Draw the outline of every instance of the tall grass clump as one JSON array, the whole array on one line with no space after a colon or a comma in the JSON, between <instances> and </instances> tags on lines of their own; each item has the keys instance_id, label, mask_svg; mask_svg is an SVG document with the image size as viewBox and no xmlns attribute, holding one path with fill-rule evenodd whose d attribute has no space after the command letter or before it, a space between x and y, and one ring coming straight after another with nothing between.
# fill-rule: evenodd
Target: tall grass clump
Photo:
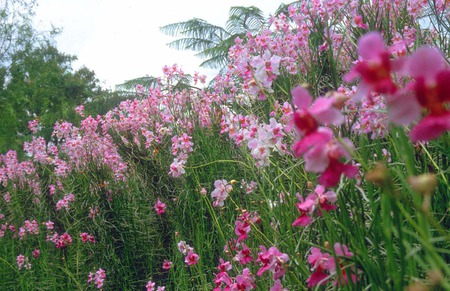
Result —
<instances>
[{"instance_id":1,"label":"tall grass clump","mask_svg":"<svg viewBox=\"0 0 450 291\"><path fill-rule=\"evenodd\" d=\"M137 86L137 98L124 101L103 115L85 117L78 107L79 124L60 122L55 125L51 142L39 137L38 123L29 124L35 137L23 145L28 160L18 160L16 152L10 151L0 156L0 286L4 289L53 289L242 290L450 290L449 177L450 82L448 30L449 6L445 1L334 1L299 1L280 9L270 20L268 29L256 35L249 33L230 48L228 68L204 89L205 77L195 73L191 79L176 65L164 67L162 77L152 86Z\"/></svg>"}]
</instances>

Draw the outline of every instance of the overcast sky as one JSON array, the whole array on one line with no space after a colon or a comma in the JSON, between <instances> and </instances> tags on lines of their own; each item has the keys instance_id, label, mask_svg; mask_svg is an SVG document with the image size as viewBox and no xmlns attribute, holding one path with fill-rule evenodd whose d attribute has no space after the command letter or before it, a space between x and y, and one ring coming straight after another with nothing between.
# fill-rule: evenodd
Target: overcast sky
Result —
<instances>
[{"instance_id":1,"label":"overcast sky","mask_svg":"<svg viewBox=\"0 0 450 291\"><path fill-rule=\"evenodd\" d=\"M179 64L187 74L196 71L206 74L213 73L204 69L199 69L200 59L194 57L192 52L182 52L169 48L165 45L173 39L160 33L159 27L172 23L188 20L197 17L216 25L225 26L230 6L256 6L263 10L267 16L275 11L283 1L265 0L225 0L221 1L207 0L161 0L155 1L143 0L38 0L35 21L40 29L48 29L51 24L64 30L57 40L58 49L63 52L75 55L79 58L74 64L75 70L83 65L94 71L104 87L114 89L114 85L122 83L127 80L147 75L160 76L162 67L166 65Z\"/></svg>"}]
</instances>

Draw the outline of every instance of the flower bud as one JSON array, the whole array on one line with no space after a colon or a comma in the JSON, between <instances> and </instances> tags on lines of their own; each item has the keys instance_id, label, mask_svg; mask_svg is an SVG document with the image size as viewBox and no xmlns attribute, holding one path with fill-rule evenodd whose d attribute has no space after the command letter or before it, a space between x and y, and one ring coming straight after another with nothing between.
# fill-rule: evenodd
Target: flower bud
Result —
<instances>
[{"instance_id":1,"label":"flower bud","mask_svg":"<svg viewBox=\"0 0 450 291\"><path fill-rule=\"evenodd\" d=\"M433 269L435 270L431 270L428 274L428 277L430 282L433 286L437 286L441 285L441 284L444 279L443 275L441 271L437 269Z\"/></svg>"},{"instance_id":2,"label":"flower bud","mask_svg":"<svg viewBox=\"0 0 450 291\"><path fill-rule=\"evenodd\" d=\"M430 195L433 193L434 189L437 185L437 179L435 174L427 173L429 174L424 174L417 176L412 176L408 178L408 182L411 186L414 191L423 195Z\"/></svg>"},{"instance_id":3,"label":"flower bud","mask_svg":"<svg viewBox=\"0 0 450 291\"><path fill-rule=\"evenodd\" d=\"M334 99L333 107L337 108L338 109L342 109L345 103L346 102L350 99L349 97L341 93L335 91L330 94L332 99L333 97Z\"/></svg>"},{"instance_id":4,"label":"flower bud","mask_svg":"<svg viewBox=\"0 0 450 291\"><path fill-rule=\"evenodd\" d=\"M384 163L378 162L372 170L368 171L365 175L366 179L371 182L375 184L380 185L384 184L387 181L388 177L387 173L387 169Z\"/></svg>"}]
</instances>

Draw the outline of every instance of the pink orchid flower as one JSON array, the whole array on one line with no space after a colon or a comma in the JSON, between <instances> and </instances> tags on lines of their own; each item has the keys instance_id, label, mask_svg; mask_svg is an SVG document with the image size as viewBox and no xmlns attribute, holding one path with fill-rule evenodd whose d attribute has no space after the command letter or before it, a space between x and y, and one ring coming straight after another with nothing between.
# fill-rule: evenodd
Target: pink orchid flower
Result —
<instances>
[{"instance_id":1,"label":"pink orchid flower","mask_svg":"<svg viewBox=\"0 0 450 291\"><path fill-rule=\"evenodd\" d=\"M350 82L357 77L361 77L361 81L358 87L358 90L354 97L355 99L359 101L363 98L369 96L369 92L373 91L382 94L395 94L398 88L391 78L391 72L399 69L397 62L392 62L390 59L390 54L380 33L376 32L369 32L359 39L358 44L358 53L362 58L362 60L356 63L348 74L343 77L346 82Z\"/></svg>"},{"instance_id":2,"label":"pink orchid flower","mask_svg":"<svg viewBox=\"0 0 450 291\"><path fill-rule=\"evenodd\" d=\"M437 49L433 48L423 47L414 52L407 60L405 64L405 72L413 77L416 80L406 85L406 88L412 91L421 107L427 109L428 113L412 130L410 134L413 142L420 141L426 141L434 139L450 129L450 112L447 106L450 101L450 71L445 65L445 61L441 52Z\"/></svg>"}]
</instances>

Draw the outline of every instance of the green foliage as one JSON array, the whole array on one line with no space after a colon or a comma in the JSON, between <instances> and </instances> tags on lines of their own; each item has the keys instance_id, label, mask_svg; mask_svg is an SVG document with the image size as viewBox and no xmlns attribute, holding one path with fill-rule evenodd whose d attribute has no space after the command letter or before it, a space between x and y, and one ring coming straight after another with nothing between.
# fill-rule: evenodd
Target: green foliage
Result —
<instances>
[{"instance_id":1,"label":"green foliage","mask_svg":"<svg viewBox=\"0 0 450 291\"><path fill-rule=\"evenodd\" d=\"M305 161L279 149L270 151L267 168L258 166L248 140L236 144L225 132L236 134L241 123L251 123L242 134L255 134L259 139L259 125L268 126L271 118L290 117L283 110L289 111L291 96L289 92L300 83L309 82L314 96L323 95L339 86L345 65L339 62L340 53L354 46L320 50L318 46L333 42L323 31L329 28L329 23L313 20L308 38L310 57L304 72L292 76L282 70L264 101L229 99L221 93L189 87L190 77L183 74L160 80L150 77L138 78L122 84L123 92L115 93L101 91L85 104L85 115L103 114L127 97L136 98L120 104L120 108L130 106L130 110L114 109L106 116L98 116L105 122L87 134L81 129L73 141L85 141L85 164L73 164L67 176L56 174L53 157L40 162L35 155L13 168L22 169L31 164L36 170L0 181L0 213L6 216L0 222L6 230L0 240L0 289L95 289L86 283L88 273L103 267L106 271L105 290L141 290L150 279L168 290L212 290L215 286L214 278L221 258L233 265L228 274L235 279L246 267L255 277L255 290L268 290L275 284L270 271L257 276L263 262L257 260L261 247L277 247L279 251L289 255L289 261L276 260L287 272L281 277L283 287L293 290L307 290L307 279L334 258L335 273L326 273L331 281L317 290L399 290L421 288L450 290L449 179L450 136L447 131L437 140L413 144L408 136L410 128L390 126L391 131L379 138L355 131L351 120L329 129L344 134L327 147L343 143L343 137L351 139L356 147L352 159L360 170L354 180L342 177L338 185L323 190L336 192L336 209L326 212L319 197L310 213L302 213L300 205L316 189L319 175L305 170ZM70 71L71 57L60 53L50 46L23 51L11 69L11 78L4 83L11 95L1 95L0 111L12 121L22 105L22 113L39 115L41 121L55 117L48 108L61 111L58 116L71 116L72 107L86 101L96 89L95 75L87 69L75 72ZM256 221L249 220L249 236L241 242L249 247L254 261L243 266L237 259L235 222L243 213L258 216ZM167 174L177 152L185 150L186 145L172 145L174 135L178 137L185 132L194 144L192 151L186 149L185 173L176 179ZM36 235L27 234L21 239L8 226L22 227L25 220L55 221L55 230L48 230L43 224ZM213 206L214 181L226 179L233 186L222 207ZM364 15L372 29L408 23L401 16L396 24L370 10ZM188 266L176 245L181 241L185 241L201 256L197 265ZM46 238L55 232L72 234L73 242L67 248L57 248ZM128 169L125 181L116 178L113 168L105 165L113 159L123 159ZM194 108L203 102L211 102L204 118L212 123L201 126ZM56 205L67 193L75 193L75 199L68 209L56 210ZM18 253L30 257L33 268L18 270L16 261ZM328 255L324 261L312 265L310 257L313 247ZM64 104L53 98L51 89L44 86L46 79L59 86L55 90L64 97ZM354 256L342 256L332 249L335 243L345 244ZM332 285L341 274L357 276L354 283ZM311 223L306 226L292 226L299 215L311 215ZM153 206L159 198L168 205L164 215L157 215ZM144 97L131 89L138 84L157 93ZM299 137L284 127L286 146L291 146ZM355 27L347 28L349 41L354 43L362 31ZM94 234L96 244L83 243L78 235L83 232ZM63 160L70 156L61 148L71 146L61 138L58 158ZM112 140L104 155L94 152L107 140ZM237 126L231 129L221 117L238 119ZM259 25L237 17L233 25ZM246 183L255 181L258 188L247 194ZM161 269L164 259L174 262L170 270ZM30 254L36 247L41 250L41 257L34 259ZM57 185L56 193L50 194L49 185ZM8 156L1 156L0 165L6 164ZM244 15L244 10L236 8L233 13ZM345 112L353 115L359 108ZM119 155L111 155L115 146ZM200 21L199 26L206 29L207 25ZM148 142L148 137L161 140ZM6 193L12 194L9 201L5 197ZM33 69L37 63L43 70ZM20 131L21 124L12 123ZM91 216L91 209L99 210ZM186 120L191 125L182 127ZM232 90L225 87L226 95Z\"/></svg>"},{"instance_id":2,"label":"green foliage","mask_svg":"<svg viewBox=\"0 0 450 291\"><path fill-rule=\"evenodd\" d=\"M75 121L73 107L88 102L97 95L102 94L102 90L99 86L94 72L83 67L73 73L71 63L77 58L60 52L48 42L36 48L16 52L11 59L11 64L8 70L8 81L1 91L4 102L2 108L5 127L1 137L9 140L7 145L2 144L3 147L16 147L24 141L29 134L27 127L27 122L38 118L42 126L43 136L48 140L52 132L54 123L61 120Z\"/></svg>"}]
</instances>

